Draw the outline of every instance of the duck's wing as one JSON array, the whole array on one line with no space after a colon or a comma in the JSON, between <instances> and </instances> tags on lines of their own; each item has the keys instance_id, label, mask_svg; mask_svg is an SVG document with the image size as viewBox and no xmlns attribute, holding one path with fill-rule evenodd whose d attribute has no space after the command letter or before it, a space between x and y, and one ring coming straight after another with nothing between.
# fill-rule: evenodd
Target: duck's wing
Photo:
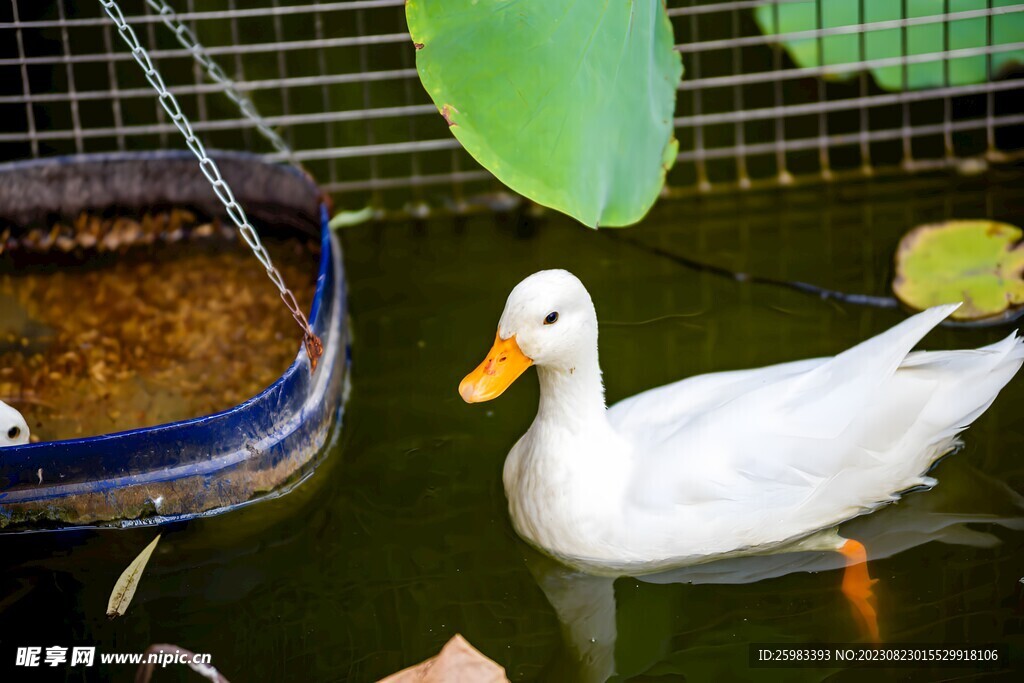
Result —
<instances>
[{"instance_id":1,"label":"duck's wing","mask_svg":"<svg viewBox=\"0 0 1024 683\"><path fill-rule=\"evenodd\" d=\"M841 432L858 413L854 407L863 405L866 397L891 376L917 342L955 309L956 305L934 307L908 319L888 330L834 357L798 361L749 370L715 373L693 377L641 393L613 405L608 412L609 421L621 433L642 438L649 450L660 443L667 448L672 437L696 420L706 420L720 410L719 419L741 406L755 408L748 418L757 422L742 425L745 430L762 429L813 438L827 438Z\"/></svg>"},{"instance_id":2,"label":"duck's wing","mask_svg":"<svg viewBox=\"0 0 1024 683\"><path fill-rule=\"evenodd\" d=\"M789 377L806 372L830 360L829 358L816 358L745 370L712 373L688 378L643 392L619 401L608 409L607 416L615 430L635 444L640 440L653 445L692 420L741 396Z\"/></svg>"},{"instance_id":3,"label":"duck's wing","mask_svg":"<svg viewBox=\"0 0 1024 683\"><path fill-rule=\"evenodd\" d=\"M653 511L652 519L666 519L666 509L673 509L676 523L700 527L701 532L690 533L689 542L713 553L718 545L734 548L776 543L836 524L893 499L901 491L930 481L923 476L933 460L950 448L956 434L982 413L1022 364L1024 350L1015 335L983 349L909 354L914 345L957 307L941 306L923 312L835 357L771 367L705 381L707 401L680 384L678 407L689 404L693 412L669 419L664 410L670 392L640 396L610 411L610 420L636 444L637 474L630 493L638 512ZM672 534L672 525L650 533Z\"/></svg>"}]
</instances>

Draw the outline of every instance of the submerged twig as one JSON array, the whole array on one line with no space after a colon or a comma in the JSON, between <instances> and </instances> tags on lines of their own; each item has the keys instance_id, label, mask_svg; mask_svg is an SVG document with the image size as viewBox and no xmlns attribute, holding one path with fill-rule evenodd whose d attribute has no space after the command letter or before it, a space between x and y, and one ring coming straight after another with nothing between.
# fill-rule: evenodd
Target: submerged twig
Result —
<instances>
[{"instance_id":1,"label":"submerged twig","mask_svg":"<svg viewBox=\"0 0 1024 683\"><path fill-rule=\"evenodd\" d=\"M800 281L788 281L736 271L720 266L701 262L608 230L602 230L598 233L652 254L662 257L687 268L699 272L705 272L741 283L761 284L798 291L827 302L837 302L860 306L887 309L897 309L903 306L895 297L870 295L837 291ZM960 320L946 319L940 325L946 327L986 327L1002 325L1024 318L1024 307L1009 309L999 315L976 320Z\"/></svg>"},{"instance_id":2,"label":"submerged twig","mask_svg":"<svg viewBox=\"0 0 1024 683\"><path fill-rule=\"evenodd\" d=\"M695 271L705 272L742 283L763 284L792 290L813 296L822 300L834 300L855 305L889 309L897 308L901 305L894 297L849 293L829 289L801 281L788 281L736 271L720 266L704 263L628 237L612 231L603 230L598 233L647 252L667 259Z\"/></svg>"}]
</instances>

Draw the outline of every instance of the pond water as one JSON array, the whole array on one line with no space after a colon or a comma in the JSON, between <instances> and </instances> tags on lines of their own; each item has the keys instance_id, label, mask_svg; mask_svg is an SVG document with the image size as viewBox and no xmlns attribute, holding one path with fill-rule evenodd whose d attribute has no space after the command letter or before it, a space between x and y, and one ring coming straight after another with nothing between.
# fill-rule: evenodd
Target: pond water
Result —
<instances>
[{"instance_id":1,"label":"pond water","mask_svg":"<svg viewBox=\"0 0 1024 683\"><path fill-rule=\"evenodd\" d=\"M110 622L103 613L116 576L155 534L153 529L0 537L0 641L6 658L16 644L96 645L99 652L138 652L159 641L213 654L213 663L232 681L370 681L433 655L457 632L522 681L666 681L975 680L972 671L751 670L747 658L748 642L850 642L858 636L834 570L786 573L786 566L747 564L708 570L688 583L657 584L626 578L611 582L566 576L519 541L510 525L501 484L502 459L535 414L537 390L531 371L495 402L470 406L460 401L456 385L488 348L507 293L522 277L541 268L566 267L582 278L594 297L601 323L601 351L609 401L688 375L835 353L902 320L902 312L825 301L786 289L747 283L680 266L651 247L728 268L846 291L885 295L892 253L902 231L919 223L949 217L986 216L1022 224L1024 200L1012 183L934 178L660 204L643 224L624 232L594 233L556 216L497 215L411 224L363 225L343 232L353 323L353 392L332 452L315 476L291 494L234 512L166 530L126 617ZM1018 377L966 435L964 448L935 469L939 485L851 524L848 531L885 556L873 561L883 637L892 642L1001 642L1024 646L1024 431L1024 379ZM1008 327L990 329L941 328L925 340L929 348L973 347L1004 337ZM130 666L122 669L68 669L67 680L132 680ZM166 669L154 681L197 680Z\"/></svg>"}]
</instances>

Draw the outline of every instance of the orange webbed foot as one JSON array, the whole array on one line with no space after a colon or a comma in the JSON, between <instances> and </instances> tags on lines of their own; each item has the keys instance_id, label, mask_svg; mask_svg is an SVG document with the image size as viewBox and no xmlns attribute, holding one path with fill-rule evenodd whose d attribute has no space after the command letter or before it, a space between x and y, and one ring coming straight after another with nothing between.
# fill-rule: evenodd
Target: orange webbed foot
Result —
<instances>
[{"instance_id":1,"label":"orange webbed foot","mask_svg":"<svg viewBox=\"0 0 1024 683\"><path fill-rule=\"evenodd\" d=\"M869 576L867 565L867 557L865 548L859 541L847 540L837 550L844 556L846 563L842 585L842 591L852 605L854 615L865 637L874 643L880 642L876 600L872 587L878 581Z\"/></svg>"}]
</instances>

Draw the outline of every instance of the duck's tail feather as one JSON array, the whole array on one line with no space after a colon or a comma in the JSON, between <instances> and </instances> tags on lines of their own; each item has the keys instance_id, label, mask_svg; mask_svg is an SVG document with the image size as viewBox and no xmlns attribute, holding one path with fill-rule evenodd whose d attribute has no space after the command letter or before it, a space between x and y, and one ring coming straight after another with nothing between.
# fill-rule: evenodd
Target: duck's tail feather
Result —
<instances>
[{"instance_id":1,"label":"duck's tail feather","mask_svg":"<svg viewBox=\"0 0 1024 683\"><path fill-rule=\"evenodd\" d=\"M1015 331L1001 341L976 349L911 353L899 369L898 374L908 374L937 381L938 389L934 398L929 402L925 418L936 425L944 425L952 435L967 427L991 405L1000 391L1013 377L1024 363L1024 341Z\"/></svg>"},{"instance_id":2,"label":"duck's tail feather","mask_svg":"<svg viewBox=\"0 0 1024 683\"><path fill-rule=\"evenodd\" d=\"M857 417L878 403L880 393L885 393L887 387L914 347L924 336L961 305L951 304L931 308L910 317L886 331L851 348L808 371L785 381L764 388L763 393L771 397L767 404L776 406L775 410L763 414L768 423L784 424L789 434L798 434L806 438L835 439L848 429Z\"/></svg>"},{"instance_id":3,"label":"duck's tail feather","mask_svg":"<svg viewBox=\"0 0 1024 683\"><path fill-rule=\"evenodd\" d=\"M815 460L801 460L801 469L839 472L832 476L827 486L819 486L803 506L810 509L828 499L830 505L851 517L898 499L902 493L917 487L931 487L937 482L928 475L934 463L959 445L958 435L991 406L1000 391L1024 365L1024 341L1015 332L997 343L975 349L910 353L879 389L866 409L851 424L844 437L857 445L851 449L839 449L838 460L819 465Z\"/></svg>"}]
</instances>

